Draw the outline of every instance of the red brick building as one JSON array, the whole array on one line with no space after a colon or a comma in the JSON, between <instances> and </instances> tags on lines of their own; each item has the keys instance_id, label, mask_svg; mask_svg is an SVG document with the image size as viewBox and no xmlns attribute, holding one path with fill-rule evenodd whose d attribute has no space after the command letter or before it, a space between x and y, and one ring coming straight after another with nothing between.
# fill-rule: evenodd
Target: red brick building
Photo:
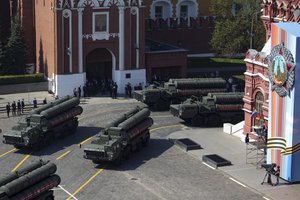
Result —
<instances>
[{"instance_id":1,"label":"red brick building","mask_svg":"<svg viewBox=\"0 0 300 200\"><path fill-rule=\"evenodd\" d=\"M0 4L1 9L8 11L12 19L17 13L20 17L23 28L28 48L28 64L35 65L36 71L44 73L49 82L49 89L58 96L72 94L73 89L84 85L88 79L111 79L119 85L118 89L120 93L123 93L124 85L129 82L133 85L146 84L147 76L151 81L152 73L151 67L155 67L154 73L167 77L173 77L172 71L176 71L180 72L180 76L185 77L186 59L186 50L176 47L164 49L155 49L152 53L152 48L145 48L145 24L146 8L144 1L138 0L20 0L2 0ZM150 61L157 58L151 56L147 56L149 61L147 65L148 70L146 72L145 49L147 49L147 54L163 55L159 66L156 66L157 62ZM7 12L1 12L1 18L10 21ZM173 57L174 65L168 63L170 55ZM166 46L164 43L159 46Z\"/></svg>"},{"instance_id":2,"label":"red brick building","mask_svg":"<svg viewBox=\"0 0 300 200\"><path fill-rule=\"evenodd\" d=\"M296 22L300 22L300 0L263 0L261 5L263 13L261 19L263 23L266 30L266 42L265 47L259 52L255 50L251 49L247 52L245 60L247 69L245 73L245 91L244 104L245 118L244 133L252 131L251 127L255 125L267 124L268 120L269 87L268 68L268 62L266 56L270 54L271 48L271 44L269 40L270 35L271 31L271 23L278 22L284 22L289 21ZM257 118L251 118L251 114L252 114L254 110L258 111L261 117Z\"/></svg>"},{"instance_id":3,"label":"red brick building","mask_svg":"<svg viewBox=\"0 0 300 200\"><path fill-rule=\"evenodd\" d=\"M75 87L83 86L87 80L96 79L111 79L119 85L118 89L122 94L125 83L130 82L133 86L141 82L144 86L154 75L163 79L186 76L187 54L210 53L209 42L212 30L214 17L209 17L209 1L203 0L94 0L2 0L0 4L4 6L3 2L10 2L10 13L12 17L18 12L22 23L28 48L28 64L35 66L37 72L44 73L49 82L49 89L59 96L71 94Z\"/></svg>"}]
</instances>

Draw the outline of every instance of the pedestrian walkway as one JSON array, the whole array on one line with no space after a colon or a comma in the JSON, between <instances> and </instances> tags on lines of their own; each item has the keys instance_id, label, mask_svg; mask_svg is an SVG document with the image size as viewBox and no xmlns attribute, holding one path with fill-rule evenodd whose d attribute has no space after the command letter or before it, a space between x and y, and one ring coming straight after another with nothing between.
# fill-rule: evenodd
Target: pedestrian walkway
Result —
<instances>
[{"instance_id":1,"label":"pedestrian walkway","mask_svg":"<svg viewBox=\"0 0 300 200\"><path fill-rule=\"evenodd\" d=\"M187 152L198 159L202 159L202 155L217 154L226 159L232 162L232 166L220 167L214 170L220 170L227 174L234 180L236 180L243 185L260 193L267 199L280 200L300 200L300 184L288 184L285 180L280 180L280 184L277 186L272 186L267 183L267 179L265 179L265 183L261 184L265 176L266 172L264 168L257 167L251 164L246 164L246 144L238 138L224 133L222 128L199 128L195 129L192 129L180 131L172 133L168 138L172 139L189 138L199 144L204 149L191 151ZM276 181L276 177L272 176L273 183L277 182Z\"/></svg>"}]
</instances>

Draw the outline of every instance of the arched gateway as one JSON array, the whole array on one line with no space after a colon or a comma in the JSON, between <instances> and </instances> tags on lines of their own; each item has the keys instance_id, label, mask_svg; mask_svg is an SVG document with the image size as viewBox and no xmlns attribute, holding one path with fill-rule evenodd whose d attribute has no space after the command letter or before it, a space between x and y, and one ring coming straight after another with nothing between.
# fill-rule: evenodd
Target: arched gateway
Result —
<instances>
[{"instance_id":1,"label":"arched gateway","mask_svg":"<svg viewBox=\"0 0 300 200\"><path fill-rule=\"evenodd\" d=\"M97 48L89 53L86 57L85 62L85 67L84 71L86 72L86 77L87 81L96 80L98 81L103 80L111 80L112 78L112 70L116 68L113 66L113 62L114 64L116 63L112 61L115 60L115 56L107 49L103 48Z\"/></svg>"},{"instance_id":2,"label":"arched gateway","mask_svg":"<svg viewBox=\"0 0 300 200\"><path fill-rule=\"evenodd\" d=\"M80 0L76 1L60 0L55 9L57 31L54 36L56 42L54 51L56 54L55 70L50 71L49 81L51 82L49 90L53 91L55 95L62 96L71 95L74 88L80 87L84 86L89 79L110 79L117 83L119 93L124 93L125 86L129 81L133 86L140 83L145 85L146 81L145 58L144 48L145 38L144 16L145 8L140 1L108 0L101 1L93 0Z\"/></svg>"}]
</instances>

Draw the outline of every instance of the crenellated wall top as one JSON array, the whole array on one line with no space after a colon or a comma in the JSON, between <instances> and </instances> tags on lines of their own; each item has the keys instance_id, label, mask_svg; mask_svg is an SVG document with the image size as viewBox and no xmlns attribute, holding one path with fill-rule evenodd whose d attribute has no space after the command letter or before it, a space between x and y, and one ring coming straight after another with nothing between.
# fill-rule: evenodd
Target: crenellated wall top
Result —
<instances>
[{"instance_id":1,"label":"crenellated wall top","mask_svg":"<svg viewBox=\"0 0 300 200\"><path fill-rule=\"evenodd\" d=\"M119 6L117 7L132 6L143 6L144 3L143 0L58 0L57 3L57 7L61 9L81 8L85 8L87 6L94 7L92 8L106 7L110 7L114 5Z\"/></svg>"}]
</instances>

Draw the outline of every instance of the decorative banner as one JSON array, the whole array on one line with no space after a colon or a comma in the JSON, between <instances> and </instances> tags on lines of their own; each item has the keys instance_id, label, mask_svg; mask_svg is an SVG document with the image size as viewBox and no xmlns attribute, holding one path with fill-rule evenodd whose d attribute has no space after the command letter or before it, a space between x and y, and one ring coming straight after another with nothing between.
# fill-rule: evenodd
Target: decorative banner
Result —
<instances>
[{"instance_id":1,"label":"decorative banner","mask_svg":"<svg viewBox=\"0 0 300 200\"><path fill-rule=\"evenodd\" d=\"M300 182L300 172L299 168L300 164L300 133L299 135L300 125L299 121L300 117L300 108L299 104L300 100L300 80L298 76L300 73L300 68L297 63L300 63L300 26L298 23L287 22L283 23L273 23L271 26L271 45L268 50L269 51L268 62L269 89L268 108L268 130L267 153L267 164L275 163L281 168L280 173L280 177L290 182Z\"/></svg>"},{"instance_id":2,"label":"decorative banner","mask_svg":"<svg viewBox=\"0 0 300 200\"><path fill-rule=\"evenodd\" d=\"M281 43L273 48L268 58L269 75L269 79L271 83L272 90L275 90L279 96L284 96L289 95L290 91L293 86L294 82L295 70L295 65L294 61L293 56L289 50Z\"/></svg>"},{"instance_id":3,"label":"decorative banner","mask_svg":"<svg viewBox=\"0 0 300 200\"><path fill-rule=\"evenodd\" d=\"M285 138L279 137L272 137L274 138L269 138L267 144L267 148L270 149L280 149L282 155L288 155L296 153L300 151L300 143L299 143L295 145L290 147L286 147L286 142Z\"/></svg>"}]
</instances>

